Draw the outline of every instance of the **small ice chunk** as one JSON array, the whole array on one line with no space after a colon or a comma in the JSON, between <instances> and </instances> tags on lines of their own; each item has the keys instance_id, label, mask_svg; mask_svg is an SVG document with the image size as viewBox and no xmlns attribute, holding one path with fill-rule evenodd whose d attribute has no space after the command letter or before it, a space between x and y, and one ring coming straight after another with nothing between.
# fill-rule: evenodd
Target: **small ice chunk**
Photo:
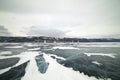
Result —
<instances>
[{"instance_id":1,"label":"small ice chunk","mask_svg":"<svg viewBox=\"0 0 120 80\"><path fill-rule=\"evenodd\" d=\"M68 47L56 46L57 47L53 47L53 49L80 49L78 48L72 47Z\"/></svg>"},{"instance_id":2,"label":"small ice chunk","mask_svg":"<svg viewBox=\"0 0 120 80\"><path fill-rule=\"evenodd\" d=\"M99 66L102 65L102 64L96 61L94 61L90 62Z\"/></svg>"}]
</instances>

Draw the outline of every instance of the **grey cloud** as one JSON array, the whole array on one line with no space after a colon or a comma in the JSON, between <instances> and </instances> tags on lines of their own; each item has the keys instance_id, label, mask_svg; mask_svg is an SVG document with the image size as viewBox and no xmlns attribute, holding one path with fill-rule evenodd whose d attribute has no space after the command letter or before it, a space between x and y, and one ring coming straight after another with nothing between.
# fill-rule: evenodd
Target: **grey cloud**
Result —
<instances>
[{"instance_id":1,"label":"grey cloud","mask_svg":"<svg viewBox=\"0 0 120 80\"><path fill-rule=\"evenodd\" d=\"M30 36L43 36L56 37L63 37L64 36L64 32L56 29L50 29L49 27L49 29L38 27L31 27L31 28L27 35Z\"/></svg>"},{"instance_id":2,"label":"grey cloud","mask_svg":"<svg viewBox=\"0 0 120 80\"><path fill-rule=\"evenodd\" d=\"M119 6L120 0L0 0L0 11L14 12L17 13L27 13L31 14L35 13L42 14L40 13L55 14L59 14L63 15L68 14L66 15L70 14L74 16L77 16L83 19L85 19L86 18L89 22L89 19L94 21L98 20L98 22L103 21L108 21L110 24L112 20L112 23L116 22L120 23L120 4Z\"/></svg>"},{"instance_id":3,"label":"grey cloud","mask_svg":"<svg viewBox=\"0 0 120 80\"><path fill-rule=\"evenodd\" d=\"M9 31L8 33L8 31L5 27L4 29L4 26L0 26L0 36L10 36L11 35Z\"/></svg>"}]
</instances>

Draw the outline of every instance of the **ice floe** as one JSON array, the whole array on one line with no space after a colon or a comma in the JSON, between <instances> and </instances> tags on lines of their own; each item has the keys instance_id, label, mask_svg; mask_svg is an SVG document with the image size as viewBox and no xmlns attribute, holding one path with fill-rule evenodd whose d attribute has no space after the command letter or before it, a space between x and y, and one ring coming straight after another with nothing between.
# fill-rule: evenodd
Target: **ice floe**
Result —
<instances>
[{"instance_id":1,"label":"ice floe","mask_svg":"<svg viewBox=\"0 0 120 80\"><path fill-rule=\"evenodd\" d=\"M80 48L71 47L67 47L57 46L52 48L53 49L78 49Z\"/></svg>"},{"instance_id":2,"label":"ice floe","mask_svg":"<svg viewBox=\"0 0 120 80\"><path fill-rule=\"evenodd\" d=\"M106 53L83 53L87 55L87 56L98 55L103 56L107 56L112 58L116 58L115 57L116 54Z\"/></svg>"}]
</instances>

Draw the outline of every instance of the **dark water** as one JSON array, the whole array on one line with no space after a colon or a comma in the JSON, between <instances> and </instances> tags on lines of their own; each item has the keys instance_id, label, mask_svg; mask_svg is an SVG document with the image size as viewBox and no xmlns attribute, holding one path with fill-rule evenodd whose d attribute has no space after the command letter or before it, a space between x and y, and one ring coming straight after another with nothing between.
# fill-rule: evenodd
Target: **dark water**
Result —
<instances>
[{"instance_id":1,"label":"dark water","mask_svg":"<svg viewBox=\"0 0 120 80\"><path fill-rule=\"evenodd\" d=\"M107 80L107 78L111 78L113 80L120 80L120 43L78 43L71 44L69 43L57 43L51 44L53 43L48 44L38 43L16 43L1 43L0 46L0 70L5 69L8 67L13 66L19 61L19 59L18 57L10 58L8 57L11 56L18 55L23 52L30 51L41 51L47 54L53 54L66 59L67 60L60 59L54 56L50 56L53 58L56 58L58 63L66 67L70 67L74 69L72 70L79 71L80 73L82 72L89 76L94 76L99 79L100 78ZM22 76L23 77L25 73L25 69L27 65L28 62L29 64L29 61L26 62L18 66L12 68L8 71L1 74L0 75L0 80L20 80ZM38 68L41 73L45 73L49 67L49 63L45 62L44 58L37 56L36 57L36 61ZM78 49L56 49L52 47L57 47L73 47ZM4 55L7 58L3 58ZM21 71L20 72L20 73L17 72ZM14 74L14 78L13 76ZM9 53L10 52L12 53Z\"/></svg>"}]
</instances>

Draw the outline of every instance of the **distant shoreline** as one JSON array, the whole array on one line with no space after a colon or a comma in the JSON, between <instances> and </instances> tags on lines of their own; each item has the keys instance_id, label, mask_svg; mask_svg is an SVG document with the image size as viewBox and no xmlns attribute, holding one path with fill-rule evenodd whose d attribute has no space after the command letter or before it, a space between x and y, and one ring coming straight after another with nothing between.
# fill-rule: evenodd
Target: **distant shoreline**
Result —
<instances>
[{"instance_id":1,"label":"distant shoreline","mask_svg":"<svg viewBox=\"0 0 120 80\"><path fill-rule=\"evenodd\" d=\"M46 43L62 43L60 42L64 43L68 42L69 43L73 43L86 42L120 42L120 39L108 38L96 38L98 39L94 38L93 39L83 38L62 38L48 37L41 36L39 37L0 37L0 42L6 42L4 43L9 42L33 42Z\"/></svg>"}]
</instances>

